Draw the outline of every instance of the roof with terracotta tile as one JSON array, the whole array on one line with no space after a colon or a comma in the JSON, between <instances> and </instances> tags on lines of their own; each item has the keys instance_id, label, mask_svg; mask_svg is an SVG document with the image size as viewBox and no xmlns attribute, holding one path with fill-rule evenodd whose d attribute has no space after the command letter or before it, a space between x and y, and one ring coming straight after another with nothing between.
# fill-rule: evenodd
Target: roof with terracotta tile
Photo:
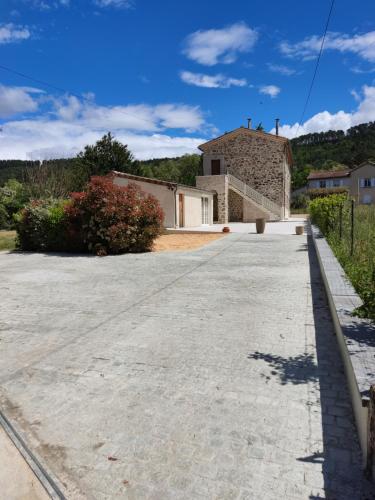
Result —
<instances>
[{"instance_id":1,"label":"roof with terracotta tile","mask_svg":"<svg viewBox=\"0 0 375 500\"><path fill-rule=\"evenodd\" d=\"M168 187L170 189L180 188L187 189L211 193L211 195L214 191L209 190L195 187L195 186L186 185L178 183L161 180L153 178L144 177L126 173L117 171L111 171L107 176L114 177L120 177L135 181L161 185Z\"/></svg>"},{"instance_id":2,"label":"roof with terracotta tile","mask_svg":"<svg viewBox=\"0 0 375 500\"><path fill-rule=\"evenodd\" d=\"M284 143L288 151L287 153L291 164L292 162L292 154L289 140L285 137L280 136L262 131L246 128L242 126L228 132L227 132L202 144L197 148L204 152L207 146L212 145L216 143L224 141L230 137L236 136L242 133L248 134L253 137L260 137L266 140L276 141L282 143Z\"/></svg>"},{"instance_id":3,"label":"roof with terracotta tile","mask_svg":"<svg viewBox=\"0 0 375 500\"><path fill-rule=\"evenodd\" d=\"M307 179L309 180L320 179L342 178L351 176L350 175L351 171L348 169L349 170L329 171L322 171L310 172L310 173Z\"/></svg>"}]
</instances>

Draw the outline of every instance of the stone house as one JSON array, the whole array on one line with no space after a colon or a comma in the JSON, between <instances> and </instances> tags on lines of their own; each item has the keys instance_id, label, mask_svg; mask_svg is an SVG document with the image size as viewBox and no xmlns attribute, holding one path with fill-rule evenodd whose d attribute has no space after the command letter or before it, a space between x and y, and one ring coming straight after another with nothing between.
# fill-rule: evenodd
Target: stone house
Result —
<instances>
[{"instance_id":1,"label":"stone house","mask_svg":"<svg viewBox=\"0 0 375 500\"><path fill-rule=\"evenodd\" d=\"M197 187L215 191L214 204L214 220L220 223L235 222L252 222L259 217L263 217L269 220L280 220L288 218L290 213L290 199L292 155L289 140L281 136L243 127L234 130L209 141L198 147L203 153L203 175L196 178Z\"/></svg>"},{"instance_id":2,"label":"stone house","mask_svg":"<svg viewBox=\"0 0 375 500\"><path fill-rule=\"evenodd\" d=\"M358 166L350 170L330 171L323 171L311 172L308 177L307 189L326 189L347 187L350 197L360 204L375 204L375 163L369 161L365 161Z\"/></svg>"}]
</instances>

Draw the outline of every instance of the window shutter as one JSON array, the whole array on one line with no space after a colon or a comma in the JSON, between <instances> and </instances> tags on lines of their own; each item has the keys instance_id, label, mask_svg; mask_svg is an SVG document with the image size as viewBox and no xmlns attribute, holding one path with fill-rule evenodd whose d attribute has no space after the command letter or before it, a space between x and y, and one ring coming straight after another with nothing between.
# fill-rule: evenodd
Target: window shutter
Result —
<instances>
[{"instance_id":1,"label":"window shutter","mask_svg":"<svg viewBox=\"0 0 375 500\"><path fill-rule=\"evenodd\" d=\"M375 178L372 178L371 181L371 186L374 187L375 187Z\"/></svg>"},{"instance_id":2,"label":"window shutter","mask_svg":"<svg viewBox=\"0 0 375 500\"><path fill-rule=\"evenodd\" d=\"M364 182L365 182L363 178L361 178L360 181L360 187L363 188L364 186Z\"/></svg>"}]
</instances>

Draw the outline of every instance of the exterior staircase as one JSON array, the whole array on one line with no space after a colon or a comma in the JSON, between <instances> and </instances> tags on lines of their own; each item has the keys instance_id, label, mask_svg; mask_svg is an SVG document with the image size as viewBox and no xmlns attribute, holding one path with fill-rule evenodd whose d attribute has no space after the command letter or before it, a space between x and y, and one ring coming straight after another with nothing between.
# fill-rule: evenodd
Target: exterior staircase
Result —
<instances>
[{"instance_id":1,"label":"exterior staircase","mask_svg":"<svg viewBox=\"0 0 375 500\"><path fill-rule=\"evenodd\" d=\"M281 220L283 217L283 211L282 207L260 193L251 187L241 180L231 174L227 173L228 183L228 187L234 191L245 199L254 204L256 207L269 215L270 220Z\"/></svg>"}]
</instances>

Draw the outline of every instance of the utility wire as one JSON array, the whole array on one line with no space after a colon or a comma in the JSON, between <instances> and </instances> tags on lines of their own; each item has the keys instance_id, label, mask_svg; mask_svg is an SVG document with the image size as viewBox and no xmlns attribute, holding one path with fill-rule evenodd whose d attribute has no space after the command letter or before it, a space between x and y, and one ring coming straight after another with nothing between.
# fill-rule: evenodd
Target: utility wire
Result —
<instances>
[{"instance_id":1,"label":"utility wire","mask_svg":"<svg viewBox=\"0 0 375 500\"><path fill-rule=\"evenodd\" d=\"M325 41L332 13L335 1L336 0L332 0L323 35L320 50L317 58L315 67L313 75L307 96L303 109L298 125L295 137L297 137L299 130L304 118L310 99L312 91L317 74L318 69L323 51Z\"/></svg>"},{"instance_id":2,"label":"utility wire","mask_svg":"<svg viewBox=\"0 0 375 500\"><path fill-rule=\"evenodd\" d=\"M85 101L92 103L91 99L82 95L77 94L61 87L59 87L47 82L33 77L24 73L22 73L1 64L0 65L0 69L1 69L31 81L53 89L77 98L77 99ZM155 127L155 122L146 119L136 115L134 115L125 111L122 111L123 114L153 125Z\"/></svg>"}]
</instances>

